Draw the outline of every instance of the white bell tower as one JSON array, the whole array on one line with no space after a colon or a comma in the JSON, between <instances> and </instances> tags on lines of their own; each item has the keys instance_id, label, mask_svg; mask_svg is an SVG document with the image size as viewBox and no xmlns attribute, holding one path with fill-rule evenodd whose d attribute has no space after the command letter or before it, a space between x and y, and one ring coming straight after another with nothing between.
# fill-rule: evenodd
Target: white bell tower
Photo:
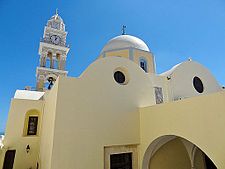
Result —
<instances>
[{"instance_id":1,"label":"white bell tower","mask_svg":"<svg viewBox=\"0 0 225 169\"><path fill-rule=\"evenodd\" d=\"M39 48L40 62L39 67L37 67L36 72L36 76L37 80L36 85L36 89L39 91L43 91L51 88L58 76L67 76L68 71L65 71L65 66L67 55L69 48L66 44L66 39L67 33L65 30L65 25L62 19L58 14L58 12L56 9L56 14L52 16L45 27L44 32L43 39L41 39Z\"/></svg>"}]
</instances>

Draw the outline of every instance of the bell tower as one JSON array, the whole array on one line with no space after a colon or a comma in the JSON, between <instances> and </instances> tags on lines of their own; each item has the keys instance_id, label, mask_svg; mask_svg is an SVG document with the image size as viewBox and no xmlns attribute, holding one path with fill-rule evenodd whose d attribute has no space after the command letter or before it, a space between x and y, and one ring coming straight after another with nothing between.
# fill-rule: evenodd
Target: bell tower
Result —
<instances>
[{"instance_id":1,"label":"bell tower","mask_svg":"<svg viewBox=\"0 0 225 169\"><path fill-rule=\"evenodd\" d=\"M51 88L58 76L67 76L68 71L65 71L65 66L67 55L69 51L69 47L66 44L66 39L67 33L65 30L65 25L62 19L58 14L58 12L56 9L56 14L51 17L48 21L47 24L44 29L43 39L41 39L39 47L39 56L40 54L39 66L36 70L36 89L39 91L44 91Z\"/></svg>"}]
</instances>

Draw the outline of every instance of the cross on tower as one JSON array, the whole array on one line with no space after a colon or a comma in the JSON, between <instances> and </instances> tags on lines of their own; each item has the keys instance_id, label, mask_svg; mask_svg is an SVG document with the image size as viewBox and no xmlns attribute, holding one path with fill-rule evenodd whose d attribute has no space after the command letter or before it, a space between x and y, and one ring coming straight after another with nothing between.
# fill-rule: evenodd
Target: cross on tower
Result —
<instances>
[{"instance_id":1,"label":"cross on tower","mask_svg":"<svg viewBox=\"0 0 225 169\"><path fill-rule=\"evenodd\" d=\"M122 35L125 35L126 33L126 26L124 24L122 27Z\"/></svg>"}]
</instances>

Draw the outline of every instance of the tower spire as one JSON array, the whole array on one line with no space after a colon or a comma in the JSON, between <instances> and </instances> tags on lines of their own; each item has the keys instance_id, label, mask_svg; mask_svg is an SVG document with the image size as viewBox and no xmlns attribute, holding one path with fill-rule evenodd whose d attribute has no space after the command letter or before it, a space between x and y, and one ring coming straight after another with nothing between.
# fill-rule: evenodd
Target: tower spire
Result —
<instances>
[{"instance_id":1,"label":"tower spire","mask_svg":"<svg viewBox=\"0 0 225 169\"><path fill-rule=\"evenodd\" d=\"M58 15L58 8L56 8L56 12L55 10L56 15Z\"/></svg>"}]
</instances>

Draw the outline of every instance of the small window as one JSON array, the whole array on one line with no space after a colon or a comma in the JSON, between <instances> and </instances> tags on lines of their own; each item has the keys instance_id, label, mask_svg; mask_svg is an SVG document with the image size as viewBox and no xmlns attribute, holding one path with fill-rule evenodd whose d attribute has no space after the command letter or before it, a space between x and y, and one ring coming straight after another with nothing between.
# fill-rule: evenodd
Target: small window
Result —
<instances>
[{"instance_id":1,"label":"small window","mask_svg":"<svg viewBox=\"0 0 225 169\"><path fill-rule=\"evenodd\" d=\"M38 117L36 116L29 116L28 124L27 135L36 135L37 133L38 119Z\"/></svg>"},{"instance_id":2,"label":"small window","mask_svg":"<svg viewBox=\"0 0 225 169\"><path fill-rule=\"evenodd\" d=\"M132 169L132 153L124 153L120 154L111 154L110 157L110 169Z\"/></svg>"},{"instance_id":3,"label":"small window","mask_svg":"<svg viewBox=\"0 0 225 169\"><path fill-rule=\"evenodd\" d=\"M27 111L25 115L24 123L23 134L24 137L29 136L38 136L39 134L39 127L41 123L41 114L38 110L34 109L30 109L32 110Z\"/></svg>"},{"instance_id":4,"label":"small window","mask_svg":"<svg viewBox=\"0 0 225 169\"><path fill-rule=\"evenodd\" d=\"M196 76L193 78L193 85L195 89L198 93L202 93L204 91L204 87L202 82L200 78Z\"/></svg>"},{"instance_id":5,"label":"small window","mask_svg":"<svg viewBox=\"0 0 225 169\"><path fill-rule=\"evenodd\" d=\"M146 72L148 72L147 67L147 61L144 59L140 59L140 67Z\"/></svg>"},{"instance_id":6,"label":"small window","mask_svg":"<svg viewBox=\"0 0 225 169\"><path fill-rule=\"evenodd\" d=\"M160 87L155 87L155 94L156 104L160 104L163 103L163 95L162 88Z\"/></svg>"},{"instance_id":7,"label":"small window","mask_svg":"<svg viewBox=\"0 0 225 169\"><path fill-rule=\"evenodd\" d=\"M104 169L137 169L138 167L138 156L137 145L121 145L117 146L110 146L104 147Z\"/></svg>"},{"instance_id":8,"label":"small window","mask_svg":"<svg viewBox=\"0 0 225 169\"><path fill-rule=\"evenodd\" d=\"M116 71L114 74L114 78L117 83L122 84L124 83L126 79L125 80L125 75L120 71Z\"/></svg>"}]
</instances>

